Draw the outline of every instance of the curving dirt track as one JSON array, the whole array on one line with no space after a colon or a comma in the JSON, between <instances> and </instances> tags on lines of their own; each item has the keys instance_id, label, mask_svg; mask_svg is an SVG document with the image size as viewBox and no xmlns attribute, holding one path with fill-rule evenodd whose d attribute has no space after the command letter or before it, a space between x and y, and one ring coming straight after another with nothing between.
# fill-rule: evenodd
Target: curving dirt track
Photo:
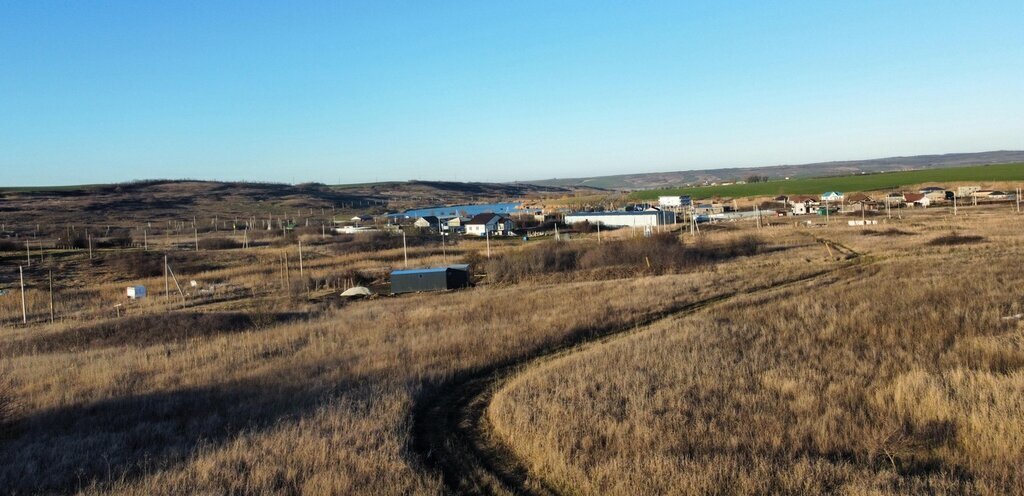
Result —
<instances>
[{"instance_id":1,"label":"curving dirt track","mask_svg":"<svg viewBox=\"0 0 1024 496\"><path fill-rule=\"evenodd\" d=\"M488 423L486 412L493 395L521 370L554 360L641 330L662 319L695 313L707 307L739 296L766 292L806 282L857 266L858 253L844 246L851 260L837 267L802 276L776 284L711 298L679 306L653 314L631 325L596 329L568 337L559 344L488 368L457 376L446 382L428 389L414 407L412 415L412 448L426 467L440 472L448 494L559 494L558 489L531 475L529 470L493 432Z\"/></svg>"}]
</instances>

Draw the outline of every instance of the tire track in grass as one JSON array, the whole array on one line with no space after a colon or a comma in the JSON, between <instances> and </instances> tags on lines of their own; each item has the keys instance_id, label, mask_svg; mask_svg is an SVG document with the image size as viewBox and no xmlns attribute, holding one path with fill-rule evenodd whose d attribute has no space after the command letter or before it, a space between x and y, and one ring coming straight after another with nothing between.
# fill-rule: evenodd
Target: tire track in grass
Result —
<instances>
[{"instance_id":1,"label":"tire track in grass","mask_svg":"<svg viewBox=\"0 0 1024 496\"><path fill-rule=\"evenodd\" d=\"M424 466L440 473L447 492L453 494L523 494L552 495L560 493L557 489L531 474L524 461L519 459L489 425L487 410L493 396L520 372L641 331L664 319L694 314L706 308L738 297L768 292L808 282L818 278L863 265L857 252L845 247L852 258L838 267L818 271L775 284L717 296L656 312L630 324L592 330L569 336L556 345L538 350L528 355L500 362L486 368L457 375L445 383L431 387L417 400L412 412L412 449Z\"/></svg>"}]
</instances>

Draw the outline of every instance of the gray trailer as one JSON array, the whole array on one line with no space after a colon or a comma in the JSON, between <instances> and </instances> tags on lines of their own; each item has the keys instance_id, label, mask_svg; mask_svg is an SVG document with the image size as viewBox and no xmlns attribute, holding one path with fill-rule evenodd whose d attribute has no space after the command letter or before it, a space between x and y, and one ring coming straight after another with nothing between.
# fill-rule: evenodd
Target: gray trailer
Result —
<instances>
[{"instance_id":1,"label":"gray trailer","mask_svg":"<svg viewBox=\"0 0 1024 496\"><path fill-rule=\"evenodd\" d=\"M468 287L470 280L468 263L443 267L391 271L391 293L396 294L432 291L440 291Z\"/></svg>"}]
</instances>

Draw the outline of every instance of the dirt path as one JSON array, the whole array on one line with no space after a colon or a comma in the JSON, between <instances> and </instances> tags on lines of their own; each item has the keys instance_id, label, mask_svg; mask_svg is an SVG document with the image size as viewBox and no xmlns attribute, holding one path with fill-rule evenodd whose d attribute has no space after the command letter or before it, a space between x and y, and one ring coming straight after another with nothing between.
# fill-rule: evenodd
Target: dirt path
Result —
<instances>
[{"instance_id":1,"label":"dirt path","mask_svg":"<svg viewBox=\"0 0 1024 496\"><path fill-rule=\"evenodd\" d=\"M448 493L455 494L558 494L557 489L532 476L529 470L492 431L486 413L495 392L501 389L520 371L641 331L657 321L671 317L693 314L712 305L741 296L771 291L806 282L860 265L855 260L835 267L768 286L715 297L674 307L648 316L640 321L621 326L598 329L568 337L560 344L477 371L461 375L428 390L414 408L412 415L412 448L425 466L440 473ZM855 258L857 253L847 248Z\"/></svg>"}]
</instances>

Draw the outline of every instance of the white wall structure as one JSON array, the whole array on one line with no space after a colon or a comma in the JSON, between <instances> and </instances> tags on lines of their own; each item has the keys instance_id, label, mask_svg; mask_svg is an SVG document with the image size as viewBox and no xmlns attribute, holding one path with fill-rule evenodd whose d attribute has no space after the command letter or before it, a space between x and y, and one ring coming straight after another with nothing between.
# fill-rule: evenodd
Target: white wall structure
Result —
<instances>
[{"instance_id":1,"label":"white wall structure","mask_svg":"<svg viewBox=\"0 0 1024 496\"><path fill-rule=\"evenodd\" d=\"M674 224L676 220L675 212L668 211L646 210L648 211L628 212L617 211L609 212L579 212L565 215L564 222L568 224L587 222L612 227L629 227L634 226L638 227Z\"/></svg>"},{"instance_id":2,"label":"white wall structure","mask_svg":"<svg viewBox=\"0 0 1024 496\"><path fill-rule=\"evenodd\" d=\"M688 206L690 203L690 197L686 196L659 196L658 202L661 207L676 208L684 206Z\"/></svg>"}]
</instances>

